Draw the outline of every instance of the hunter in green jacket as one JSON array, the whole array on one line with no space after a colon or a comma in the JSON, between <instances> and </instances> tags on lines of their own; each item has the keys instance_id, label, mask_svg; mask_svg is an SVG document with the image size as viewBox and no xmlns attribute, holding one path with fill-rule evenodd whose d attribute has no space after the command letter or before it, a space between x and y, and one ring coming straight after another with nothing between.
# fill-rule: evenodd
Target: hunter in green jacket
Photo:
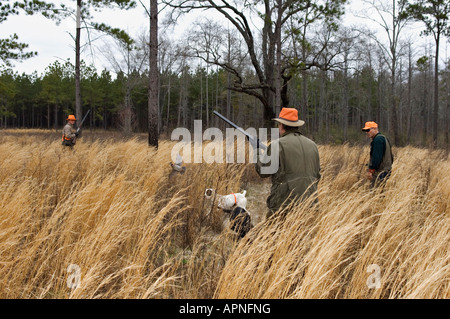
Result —
<instances>
[{"instance_id":1,"label":"hunter in green jacket","mask_svg":"<svg viewBox=\"0 0 450 319\"><path fill-rule=\"evenodd\" d=\"M362 129L366 134L366 136L372 140L370 146L370 158L368 166L367 179L370 179L372 187L378 186L387 181L390 177L394 158L392 153L391 144L387 138L379 132L378 125L376 122L370 121L365 123L365 125Z\"/></svg>"},{"instance_id":2,"label":"hunter in green jacket","mask_svg":"<svg viewBox=\"0 0 450 319\"><path fill-rule=\"evenodd\" d=\"M294 199L301 197L303 200L317 192L317 185L320 178L320 160L317 145L311 140L300 133L299 129L305 122L298 119L298 111L294 108L282 108L278 118L272 119L278 122L280 138L272 142L263 156L263 161L259 157L256 164L256 170L259 175L264 178L272 176L272 185L270 194L267 200L267 205L269 210L267 218L282 207L286 206ZM261 169L267 162L267 157L270 156L273 149L278 150L279 154L279 169L273 174L263 174Z\"/></svg>"}]
</instances>

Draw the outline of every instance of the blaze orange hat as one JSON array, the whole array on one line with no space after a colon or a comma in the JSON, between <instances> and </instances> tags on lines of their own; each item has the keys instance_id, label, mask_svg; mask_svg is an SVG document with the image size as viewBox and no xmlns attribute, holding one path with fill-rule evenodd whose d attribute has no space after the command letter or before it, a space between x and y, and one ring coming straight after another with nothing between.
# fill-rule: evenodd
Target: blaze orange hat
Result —
<instances>
[{"instance_id":1,"label":"blaze orange hat","mask_svg":"<svg viewBox=\"0 0 450 319\"><path fill-rule=\"evenodd\" d=\"M72 120L76 121L76 120L75 116L71 114L71 116L70 114L66 120Z\"/></svg>"},{"instance_id":2,"label":"blaze orange hat","mask_svg":"<svg viewBox=\"0 0 450 319\"><path fill-rule=\"evenodd\" d=\"M365 127L361 129L363 130L361 131L367 131L371 129L372 128L378 128L378 127L377 123L373 122L374 121L370 121L365 123Z\"/></svg>"},{"instance_id":3,"label":"blaze orange hat","mask_svg":"<svg viewBox=\"0 0 450 319\"><path fill-rule=\"evenodd\" d=\"M297 109L293 108L282 108L278 117L276 118L271 119L274 120L285 125L293 127L298 127L303 125L306 123L302 120L298 120L298 113Z\"/></svg>"}]
</instances>

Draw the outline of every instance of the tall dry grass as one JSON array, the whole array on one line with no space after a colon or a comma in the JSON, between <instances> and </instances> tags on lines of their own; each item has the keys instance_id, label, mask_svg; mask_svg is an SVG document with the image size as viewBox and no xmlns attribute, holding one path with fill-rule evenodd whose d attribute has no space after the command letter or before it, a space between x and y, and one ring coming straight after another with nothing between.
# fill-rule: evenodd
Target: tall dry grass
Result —
<instances>
[{"instance_id":1,"label":"tall dry grass","mask_svg":"<svg viewBox=\"0 0 450 319\"><path fill-rule=\"evenodd\" d=\"M190 167L184 175L169 179L170 167L170 153L173 143L161 143L158 151L152 150L143 142L132 140L118 142L111 140L87 142L80 140L73 151L62 147L59 140L4 136L0 140L0 298L157 298L200 297L202 293L211 295L214 287L204 288L206 278L192 280L202 271L190 269L205 267L203 260L197 261L191 254L207 256L208 252L198 251L208 237L220 232L221 220L218 210L206 211L203 196L205 187L216 187L223 192L239 185L240 175L245 168L236 165L211 168L203 164ZM73 274L67 270L70 264L78 265L81 271L80 288L68 289L67 279ZM222 179L228 183L216 183Z\"/></svg>"},{"instance_id":2,"label":"tall dry grass","mask_svg":"<svg viewBox=\"0 0 450 319\"><path fill-rule=\"evenodd\" d=\"M222 273L215 296L221 298L448 298L450 294L450 183L448 154L441 151L432 152L409 147L396 150L396 157L391 178L382 189L370 189L367 182L362 179L368 148L320 146L320 151L324 176L319 185L319 205L314 207L308 202L291 206L290 211L262 224L235 249ZM375 274L370 265L376 265L380 273ZM376 274L380 287L372 285Z\"/></svg>"},{"instance_id":3,"label":"tall dry grass","mask_svg":"<svg viewBox=\"0 0 450 319\"><path fill-rule=\"evenodd\" d=\"M412 148L397 149L393 174L383 191L370 190L363 176L369 148L342 146L319 146L323 170L319 188L319 206L311 207L307 203L295 205L289 213L258 224L243 240L237 241L233 233L223 226L223 214L202 196L206 188L215 188L219 195L246 189L249 195L249 210L254 215L263 214L266 195L267 181L259 179L251 164L188 164L186 174L170 177L170 154L174 143L161 141L158 151L148 148L145 141L84 138L80 140L73 151L65 149L53 138L29 138L30 132L23 134L0 134L0 298L320 298L448 298L450 294L449 214L450 190L448 154ZM371 274L366 267L376 263L381 271L381 289L368 288L367 279ZM80 268L79 288L71 289L67 283L74 274L67 270L73 263Z\"/></svg>"}]
</instances>

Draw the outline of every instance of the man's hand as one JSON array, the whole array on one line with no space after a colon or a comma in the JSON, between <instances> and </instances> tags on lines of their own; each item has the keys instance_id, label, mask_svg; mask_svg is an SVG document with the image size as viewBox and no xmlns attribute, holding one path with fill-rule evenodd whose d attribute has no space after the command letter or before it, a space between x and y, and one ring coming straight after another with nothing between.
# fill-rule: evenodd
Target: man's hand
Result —
<instances>
[{"instance_id":1,"label":"man's hand","mask_svg":"<svg viewBox=\"0 0 450 319\"><path fill-rule=\"evenodd\" d=\"M367 172L366 177L370 182L373 178L373 174L375 171L374 169L369 169Z\"/></svg>"}]
</instances>

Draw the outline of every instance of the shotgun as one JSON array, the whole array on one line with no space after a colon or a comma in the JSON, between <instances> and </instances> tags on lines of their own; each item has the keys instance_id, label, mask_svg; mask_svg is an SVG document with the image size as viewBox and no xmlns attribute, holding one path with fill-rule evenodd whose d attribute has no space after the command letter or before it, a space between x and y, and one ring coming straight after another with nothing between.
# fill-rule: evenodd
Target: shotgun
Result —
<instances>
[{"instance_id":1,"label":"shotgun","mask_svg":"<svg viewBox=\"0 0 450 319\"><path fill-rule=\"evenodd\" d=\"M82 125L86 119L88 114L89 114L90 110L91 109L89 109L83 118L79 126L78 127L76 132L79 133L80 130Z\"/></svg>"},{"instance_id":2,"label":"shotgun","mask_svg":"<svg viewBox=\"0 0 450 319\"><path fill-rule=\"evenodd\" d=\"M76 135L73 139L72 143L75 144L79 133L80 133L81 127L84 122L86 119L90 111L90 109L89 109L83 118L81 122L76 131Z\"/></svg>"},{"instance_id":3,"label":"shotgun","mask_svg":"<svg viewBox=\"0 0 450 319\"><path fill-rule=\"evenodd\" d=\"M240 127L216 111L213 111L214 114L227 123L233 127L246 136L249 142L252 146L253 148L266 150L267 148L266 144L261 143L259 139L258 138L251 135Z\"/></svg>"}]
</instances>

